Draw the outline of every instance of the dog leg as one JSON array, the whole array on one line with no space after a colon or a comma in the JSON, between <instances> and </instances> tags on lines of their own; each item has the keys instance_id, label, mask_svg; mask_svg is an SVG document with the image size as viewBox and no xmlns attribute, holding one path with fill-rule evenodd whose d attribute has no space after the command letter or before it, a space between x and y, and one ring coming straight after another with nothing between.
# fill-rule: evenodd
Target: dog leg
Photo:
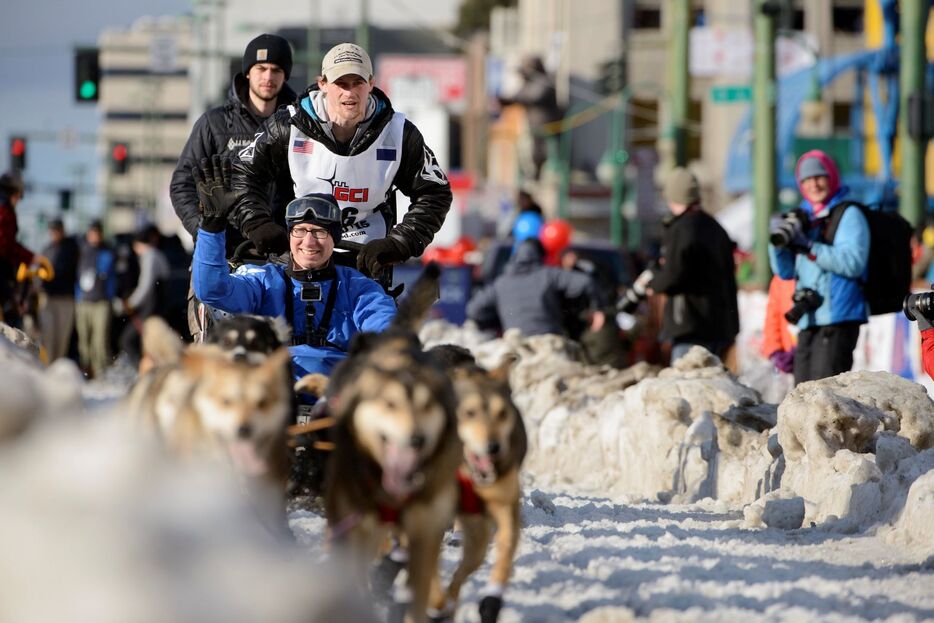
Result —
<instances>
[{"instance_id":1,"label":"dog leg","mask_svg":"<svg viewBox=\"0 0 934 623\"><path fill-rule=\"evenodd\" d=\"M471 574L483 564L492 534L492 528L490 520L485 514L474 514L470 515L460 515L459 519L463 533L463 547L461 560L453 575L447 591L446 598L450 608L454 610L459 599L459 595L463 585Z\"/></svg>"},{"instance_id":2,"label":"dog leg","mask_svg":"<svg viewBox=\"0 0 934 623\"><path fill-rule=\"evenodd\" d=\"M517 549L520 531L520 508L518 500L508 504L488 504L487 510L492 517L496 525L495 546L496 554L494 564L490 576L490 582L495 585L505 586L511 575L514 557Z\"/></svg>"},{"instance_id":3,"label":"dog leg","mask_svg":"<svg viewBox=\"0 0 934 623\"><path fill-rule=\"evenodd\" d=\"M452 486L449 491L440 493L432 505L418 505L406 510L402 523L403 530L407 537L409 545L409 586L411 594L411 602L406 622L411 623L425 622L431 583L437 572L444 531L450 522L450 515L443 510L455 508L455 492Z\"/></svg>"}]
</instances>

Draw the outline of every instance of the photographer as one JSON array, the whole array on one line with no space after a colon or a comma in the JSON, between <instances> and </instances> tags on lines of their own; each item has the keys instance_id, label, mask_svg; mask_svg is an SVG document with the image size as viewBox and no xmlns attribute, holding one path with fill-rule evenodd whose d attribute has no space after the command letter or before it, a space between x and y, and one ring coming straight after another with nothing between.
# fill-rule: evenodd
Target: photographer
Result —
<instances>
[{"instance_id":1,"label":"photographer","mask_svg":"<svg viewBox=\"0 0 934 623\"><path fill-rule=\"evenodd\" d=\"M910 321L917 321L919 330L921 334L921 353L923 370L934 380L934 325L932 321L934 317L934 292L912 293L906 297L903 305L904 313Z\"/></svg>"},{"instance_id":2,"label":"photographer","mask_svg":"<svg viewBox=\"0 0 934 623\"><path fill-rule=\"evenodd\" d=\"M772 220L769 253L772 272L784 279L797 279L792 308L785 316L800 328L793 366L795 384L832 376L850 370L860 325L867 321L868 310L862 288L868 260L870 234L867 220L857 205L846 205L839 220L829 218L834 207L845 202L848 189L841 185L837 165L824 152L813 150L802 155L796 166L796 178L803 200L798 208ZM834 232L827 229L832 219L835 223Z\"/></svg>"},{"instance_id":3,"label":"photographer","mask_svg":"<svg viewBox=\"0 0 934 623\"><path fill-rule=\"evenodd\" d=\"M694 345L700 345L724 360L739 330L739 322L733 244L722 226L701 208L699 183L687 169L678 167L669 172L662 193L673 215L666 221L662 241L662 257L657 269L639 277L632 290L636 292L644 285L646 293L661 292L669 295L665 304L661 335L672 343L671 362L679 359ZM648 285L642 284L648 278Z\"/></svg>"}]
</instances>

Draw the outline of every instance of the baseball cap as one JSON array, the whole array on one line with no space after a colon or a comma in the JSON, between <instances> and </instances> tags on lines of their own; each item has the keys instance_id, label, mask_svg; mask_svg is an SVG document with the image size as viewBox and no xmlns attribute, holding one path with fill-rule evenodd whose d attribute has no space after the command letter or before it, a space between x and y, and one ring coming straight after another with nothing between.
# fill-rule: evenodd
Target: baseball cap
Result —
<instances>
[{"instance_id":1,"label":"baseball cap","mask_svg":"<svg viewBox=\"0 0 934 623\"><path fill-rule=\"evenodd\" d=\"M242 70L244 75L248 74L251 67L258 63L268 63L275 64L283 70L286 79L288 81L293 63L291 46L287 40L280 36L271 34L261 34L252 40L247 46L242 59Z\"/></svg>"},{"instance_id":2,"label":"baseball cap","mask_svg":"<svg viewBox=\"0 0 934 623\"><path fill-rule=\"evenodd\" d=\"M335 46L328 51L322 62L322 74L328 82L333 82L345 75L356 74L367 80L371 79L373 74L372 64L369 56L363 48L353 43L342 43Z\"/></svg>"},{"instance_id":3,"label":"baseball cap","mask_svg":"<svg viewBox=\"0 0 934 623\"><path fill-rule=\"evenodd\" d=\"M830 176L822 161L816 157L808 157L801 162L798 168L798 172L797 179L800 181L813 177L822 176Z\"/></svg>"},{"instance_id":4,"label":"baseball cap","mask_svg":"<svg viewBox=\"0 0 934 623\"><path fill-rule=\"evenodd\" d=\"M299 223L310 223L327 229L335 242L340 241L342 228L341 221L341 212L334 195L327 193L312 193L293 200L286 207L285 220L289 228Z\"/></svg>"}]
</instances>

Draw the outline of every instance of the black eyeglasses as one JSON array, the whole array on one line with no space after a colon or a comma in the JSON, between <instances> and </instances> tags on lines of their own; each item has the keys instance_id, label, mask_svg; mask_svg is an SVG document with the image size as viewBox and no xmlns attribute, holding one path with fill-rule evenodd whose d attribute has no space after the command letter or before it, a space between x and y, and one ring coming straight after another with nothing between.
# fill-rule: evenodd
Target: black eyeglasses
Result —
<instances>
[{"instance_id":1,"label":"black eyeglasses","mask_svg":"<svg viewBox=\"0 0 934 623\"><path fill-rule=\"evenodd\" d=\"M326 229L314 229L306 227L295 226L290 231L290 235L295 238L301 239L310 234L314 238L318 240L323 240L328 237L329 233Z\"/></svg>"}]
</instances>

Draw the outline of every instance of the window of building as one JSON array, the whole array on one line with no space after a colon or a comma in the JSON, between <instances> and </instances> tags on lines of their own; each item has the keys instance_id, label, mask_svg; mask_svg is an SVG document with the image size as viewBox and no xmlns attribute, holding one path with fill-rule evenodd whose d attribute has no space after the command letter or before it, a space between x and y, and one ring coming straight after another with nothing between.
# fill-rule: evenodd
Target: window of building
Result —
<instances>
[{"instance_id":1,"label":"window of building","mask_svg":"<svg viewBox=\"0 0 934 623\"><path fill-rule=\"evenodd\" d=\"M657 30L661 28L661 10L659 6L652 6L637 4L633 7L633 18L632 27L635 29L648 29Z\"/></svg>"},{"instance_id":2,"label":"window of building","mask_svg":"<svg viewBox=\"0 0 934 623\"><path fill-rule=\"evenodd\" d=\"M863 8L860 6L834 6L832 9L832 18L833 30L836 32L855 33L859 33L863 32Z\"/></svg>"}]
</instances>

